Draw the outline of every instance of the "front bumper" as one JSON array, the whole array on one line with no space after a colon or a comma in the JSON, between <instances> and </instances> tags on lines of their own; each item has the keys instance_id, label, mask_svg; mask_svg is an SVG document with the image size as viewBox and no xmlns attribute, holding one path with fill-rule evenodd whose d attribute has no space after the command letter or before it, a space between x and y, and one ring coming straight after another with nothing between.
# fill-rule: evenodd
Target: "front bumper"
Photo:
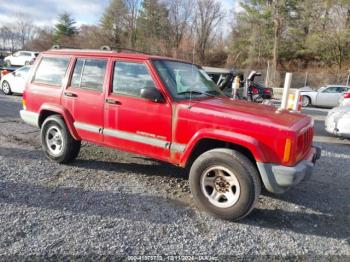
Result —
<instances>
[{"instance_id":1,"label":"front bumper","mask_svg":"<svg viewBox=\"0 0 350 262\"><path fill-rule=\"evenodd\" d=\"M33 126L38 127L39 127L39 114L37 113L24 110L21 110L20 113L21 119L26 123Z\"/></svg>"},{"instance_id":2,"label":"front bumper","mask_svg":"<svg viewBox=\"0 0 350 262\"><path fill-rule=\"evenodd\" d=\"M264 163L256 162L261 175L265 188L272 193L281 194L285 192L292 187L298 184L303 180L307 180L311 177L312 171L316 162L321 156L321 149L317 147L312 147L307 157L297 165L293 167L289 167L268 163Z\"/></svg>"}]
</instances>

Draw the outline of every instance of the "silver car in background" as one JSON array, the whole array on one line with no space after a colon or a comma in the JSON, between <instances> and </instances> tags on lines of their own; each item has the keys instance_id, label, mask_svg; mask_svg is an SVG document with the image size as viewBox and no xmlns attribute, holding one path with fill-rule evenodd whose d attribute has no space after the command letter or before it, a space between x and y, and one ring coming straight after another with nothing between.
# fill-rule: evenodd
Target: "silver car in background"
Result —
<instances>
[{"instance_id":1,"label":"silver car in background","mask_svg":"<svg viewBox=\"0 0 350 262\"><path fill-rule=\"evenodd\" d=\"M344 138L350 138L350 106L344 106L340 107L337 107L329 111L325 123L325 128L327 132L339 137Z\"/></svg>"},{"instance_id":2,"label":"silver car in background","mask_svg":"<svg viewBox=\"0 0 350 262\"><path fill-rule=\"evenodd\" d=\"M331 108L338 106L339 100L344 92L350 91L350 86L334 85L328 85L324 87L322 87L316 91L310 88L304 88L300 89L302 97L302 103L303 107L306 107L311 105L316 106Z\"/></svg>"}]
</instances>

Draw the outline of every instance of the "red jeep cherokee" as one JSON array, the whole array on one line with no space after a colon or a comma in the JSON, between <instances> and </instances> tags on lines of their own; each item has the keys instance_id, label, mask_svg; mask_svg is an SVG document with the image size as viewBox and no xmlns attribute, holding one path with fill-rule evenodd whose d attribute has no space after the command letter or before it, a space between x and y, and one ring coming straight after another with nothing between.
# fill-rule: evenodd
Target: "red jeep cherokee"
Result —
<instances>
[{"instance_id":1,"label":"red jeep cherokee","mask_svg":"<svg viewBox=\"0 0 350 262\"><path fill-rule=\"evenodd\" d=\"M315 162L320 157L320 150L312 146L313 132L313 122L310 117L303 115L243 101L234 101L224 96L206 73L199 66L168 58L136 54L126 54L113 51L71 50L51 50L40 54L31 72L23 98L23 109L20 113L24 121L40 128L43 150L48 158L60 163L67 163L77 158L82 140L142 155L171 163L178 166L190 168L190 187L196 204L201 208L221 218L235 220L243 218L252 210L261 190L261 181L267 190L276 193L283 193L292 186L310 176Z\"/></svg>"}]
</instances>

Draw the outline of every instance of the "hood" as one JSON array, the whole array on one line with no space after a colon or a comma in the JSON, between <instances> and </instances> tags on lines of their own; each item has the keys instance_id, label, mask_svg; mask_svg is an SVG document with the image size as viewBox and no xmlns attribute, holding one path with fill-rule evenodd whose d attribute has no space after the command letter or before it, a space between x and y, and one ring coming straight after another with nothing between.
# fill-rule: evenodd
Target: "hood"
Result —
<instances>
[{"instance_id":1,"label":"hood","mask_svg":"<svg viewBox=\"0 0 350 262\"><path fill-rule=\"evenodd\" d=\"M191 101L191 111L198 113L202 113L225 118L230 118L233 120L239 120L264 125L274 126L277 128L284 129L288 128L299 129L312 122L311 117L298 113L294 113L287 110L279 110L272 106L259 104L251 102L239 100L232 100L228 98L214 98L212 99L206 99L198 101ZM183 103L188 106L188 101Z\"/></svg>"}]
</instances>

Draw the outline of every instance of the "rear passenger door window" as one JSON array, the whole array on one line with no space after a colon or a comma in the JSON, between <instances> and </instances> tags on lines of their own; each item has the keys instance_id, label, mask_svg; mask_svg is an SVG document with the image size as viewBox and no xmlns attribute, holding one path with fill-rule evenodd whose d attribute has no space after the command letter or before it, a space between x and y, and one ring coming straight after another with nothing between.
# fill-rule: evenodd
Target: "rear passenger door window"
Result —
<instances>
[{"instance_id":1,"label":"rear passenger door window","mask_svg":"<svg viewBox=\"0 0 350 262\"><path fill-rule=\"evenodd\" d=\"M76 62L74 70L71 81L71 87L85 89L102 92L106 69L107 61L106 59L92 59L78 58Z\"/></svg>"},{"instance_id":2,"label":"rear passenger door window","mask_svg":"<svg viewBox=\"0 0 350 262\"><path fill-rule=\"evenodd\" d=\"M36 72L32 82L38 84L43 84L55 86L61 86L67 70L68 65L70 60L69 58L59 57L43 57Z\"/></svg>"},{"instance_id":3,"label":"rear passenger door window","mask_svg":"<svg viewBox=\"0 0 350 262\"><path fill-rule=\"evenodd\" d=\"M113 82L113 88L112 93L120 94L130 96L136 97L140 97L141 89L148 88L156 88L151 76L148 71L146 65L142 63L126 62L116 62L115 64Z\"/></svg>"}]
</instances>

